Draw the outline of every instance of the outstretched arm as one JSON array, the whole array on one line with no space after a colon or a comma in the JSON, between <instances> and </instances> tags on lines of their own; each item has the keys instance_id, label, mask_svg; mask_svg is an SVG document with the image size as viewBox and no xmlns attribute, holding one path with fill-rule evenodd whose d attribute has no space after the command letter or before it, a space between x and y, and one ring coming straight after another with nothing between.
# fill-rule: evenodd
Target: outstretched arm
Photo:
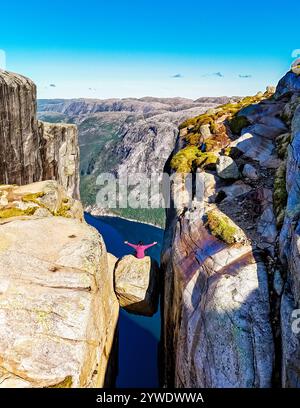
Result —
<instances>
[{"instance_id":1,"label":"outstretched arm","mask_svg":"<svg viewBox=\"0 0 300 408\"><path fill-rule=\"evenodd\" d=\"M127 241L124 241L125 244L135 249L137 248L137 245L132 244Z\"/></svg>"},{"instance_id":2,"label":"outstretched arm","mask_svg":"<svg viewBox=\"0 0 300 408\"><path fill-rule=\"evenodd\" d=\"M153 242L152 244L146 245L145 244L144 248L147 249L156 245L157 245L157 242Z\"/></svg>"}]
</instances>

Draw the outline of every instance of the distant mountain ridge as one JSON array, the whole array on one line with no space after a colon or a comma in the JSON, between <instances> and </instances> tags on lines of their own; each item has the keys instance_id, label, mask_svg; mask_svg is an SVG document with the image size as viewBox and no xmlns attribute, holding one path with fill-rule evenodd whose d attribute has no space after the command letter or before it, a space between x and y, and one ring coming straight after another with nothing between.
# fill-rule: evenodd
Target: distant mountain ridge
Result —
<instances>
[{"instance_id":1,"label":"distant mountain ridge","mask_svg":"<svg viewBox=\"0 0 300 408\"><path fill-rule=\"evenodd\" d=\"M102 172L125 173L129 168L132 173L141 173L162 172L165 164L173 149L178 133L178 125L188 118L199 115L209 109L225 103L232 102L241 99L238 97L202 97L194 101L187 98L161 98L151 97L99 100L101 99L56 99L52 100L44 99L38 101L38 114L40 119L47 122L64 122L78 125L81 157L81 197L85 205L95 206L95 199L97 191L96 184L97 175ZM136 209L133 214L122 213L122 215L146 221L156 222L159 216L162 225L164 217L164 211L149 218L149 211L143 212L140 219Z\"/></svg>"},{"instance_id":2,"label":"distant mountain ridge","mask_svg":"<svg viewBox=\"0 0 300 408\"><path fill-rule=\"evenodd\" d=\"M220 97L202 97L196 100L181 97L167 98L146 97L140 98L127 98L119 99L115 98L109 99L87 99L83 98L75 99L42 99L38 100L38 112L56 112L70 115L71 114L85 114L103 112L118 112L122 111L127 112L143 112L145 113L158 110L177 111L187 109L205 104L220 104L227 103L231 101L240 99L237 97L229 97L224 96Z\"/></svg>"}]
</instances>

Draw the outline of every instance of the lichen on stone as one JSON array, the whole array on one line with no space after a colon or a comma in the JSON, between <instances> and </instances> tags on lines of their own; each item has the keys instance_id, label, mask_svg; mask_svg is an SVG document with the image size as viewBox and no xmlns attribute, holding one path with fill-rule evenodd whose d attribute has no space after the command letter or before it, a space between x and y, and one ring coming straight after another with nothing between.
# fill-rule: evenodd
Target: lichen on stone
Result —
<instances>
[{"instance_id":1,"label":"lichen on stone","mask_svg":"<svg viewBox=\"0 0 300 408\"><path fill-rule=\"evenodd\" d=\"M188 173L192 171L193 165L195 161L201 154L201 150L196 146L187 146L187 147L181 150L174 156L173 157L170 164L172 168L176 171L180 173Z\"/></svg>"},{"instance_id":2,"label":"lichen on stone","mask_svg":"<svg viewBox=\"0 0 300 408\"><path fill-rule=\"evenodd\" d=\"M71 209L70 205L64 204L62 204L60 208L54 213L54 216L59 216L67 218L71 218L71 216L69 212Z\"/></svg>"},{"instance_id":3,"label":"lichen on stone","mask_svg":"<svg viewBox=\"0 0 300 408\"><path fill-rule=\"evenodd\" d=\"M41 205L40 201L38 199L43 197L46 194L43 192L37 192L39 193L35 193L27 194L22 197L22 201L26 203L30 203L31 202L36 204Z\"/></svg>"},{"instance_id":4,"label":"lichen on stone","mask_svg":"<svg viewBox=\"0 0 300 408\"><path fill-rule=\"evenodd\" d=\"M37 207L30 207L26 209L23 210L19 208L13 207L12 208L8 208L0 209L0 219L22 216L30 216L34 215L35 211L36 211Z\"/></svg>"},{"instance_id":5,"label":"lichen on stone","mask_svg":"<svg viewBox=\"0 0 300 408\"><path fill-rule=\"evenodd\" d=\"M286 187L286 164L284 161L279 167L276 172L274 182L274 191L273 196L274 204L274 208L276 216L277 226L280 229L283 224L287 203L288 195Z\"/></svg>"},{"instance_id":6,"label":"lichen on stone","mask_svg":"<svg viewBox=\"0 0 300 408\"><path fill-rule=\"evenodd\" d=\"M176 172L181 173L189 173L194 171L198 167L205 168L209 166L215 165L219 157L215 153L209 152L202 152L198 147L194 146L188 146L181 150L172 158L171 162L171 166Z\"/></svg>"},{"instance_id":7,"label":"lichen on stone","mask_svg":"<svg viewBox=\"0 0 300 408\"><path fill-rule=\"evenodd\" d=\"M250 125L250 123L248 119L244 116L235 116L229 121L229 125L230 129L234 134L239 135L241 134L242 129Z\"/></svg>"},{"instance_id":8,"label":"lichen on stone","mask_svg":"<svg viewBox=\"0 0 300 408\"><path fill-rule=\"evenodd\" d=\"M195 159L194 165L203 169L209 168L210 169L215 169L219 156L214 153L210 152L204 152L206 153L201 153L201 155Z\"/></svg>"},{"instance_id":9,"label":"lichen on stone","mask_svg":"<svg viewBox=\"0 0 300 408\"><path fill-rule=\"evenodd\" d=\"M276 146L278 157L282 159L286 159L288 145L290 144L291 139L291 135L290 133L286 133L281 135L276 138Z\"/></svg>"},{"instance_id":10,"label":"lichen on stone","mask_svg":"<svg viewBox=\"0 0 300 408\"><path fill-rule=\"evenodd\" d=\"M73 381L72 376L67 376L64 380L59 383L56 384L48 387L46 388L71 388L73 384Z\"/></svg>"}]
</instances>

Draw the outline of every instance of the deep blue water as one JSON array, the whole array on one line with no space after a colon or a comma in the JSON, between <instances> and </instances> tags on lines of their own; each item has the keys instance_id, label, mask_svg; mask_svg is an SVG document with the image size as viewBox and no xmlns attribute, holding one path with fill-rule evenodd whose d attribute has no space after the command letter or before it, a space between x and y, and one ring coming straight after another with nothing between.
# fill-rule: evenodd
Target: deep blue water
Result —
<instances>
[{"instance_id":1,"label":"deep blue water","mask_svg":"<svg viewBox=\"0 0 300 408\"><path fill-rule=\"evenodd\" d=\"M160 336L160 310L152 318L130 314L121 309L119 323L119 373L117 379L117 387L158 387L158 344ZM124 240L136 243L141 240L146 243L156 241L160 244L150 249L146 253L159 262L163 233L162 229L145 224L126 220L116 217L96 217L86 214L85 216L88 223L98 229L104 239L108 251L117 257L121 257L134 252L131 248L124 244Z\"/></svg>"}]
</instances>

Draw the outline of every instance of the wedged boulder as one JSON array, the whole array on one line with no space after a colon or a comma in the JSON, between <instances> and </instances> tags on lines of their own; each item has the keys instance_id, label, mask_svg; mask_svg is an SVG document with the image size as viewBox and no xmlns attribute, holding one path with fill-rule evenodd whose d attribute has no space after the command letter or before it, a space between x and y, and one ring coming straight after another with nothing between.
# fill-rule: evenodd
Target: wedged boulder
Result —
<instances>
[{"instance_id":1,"label":"wedged boulder","mask_svg":"<svg viewBox=\"0 0 300 408\"><path fill-rule=\"evenodd\" d=\"M114 274L114 270L117 262L118 262L118 258L116 257L112 254L108 252L107 255L108 264L108 268L111 274Z\"/></svg>"},{"instance_id":2,"label":"wedged boulder","mask_svg":"<svg viewBox=\"0 0 300 408\"><path fill-rule=\"evenodd\" d=\"M159 289L159 268L157 263L149 257L147 256L142 259L138 259L131 255L127 255L117 262L114 273L115 279L115 291L121 307L132 313L147 316L151 316L156 313L158 307Z\"/></svg>"},{"instance_id":3,"label":"wedged boulder","mask_svg":"<svg viewBox=\"0 0 300 408\"><path fill-rule=\"evenodd\" d=\"M108 270L106 249L102 238L96 230L80 220L77 211L73 214L69 208L57 213L68 198L70 207L75 209L76 203L67 197L55 182L45 182L21 187L1 186L0 231L0 387L54 387L91 388L104 386L109 380L106 375L110 360L118 317L119 306L113 289L113 273ZM29 208L35 210L32 215L19 213ZM39 210L45 210L47 216L38 215Z\"/></svg>"}]
</instances>

